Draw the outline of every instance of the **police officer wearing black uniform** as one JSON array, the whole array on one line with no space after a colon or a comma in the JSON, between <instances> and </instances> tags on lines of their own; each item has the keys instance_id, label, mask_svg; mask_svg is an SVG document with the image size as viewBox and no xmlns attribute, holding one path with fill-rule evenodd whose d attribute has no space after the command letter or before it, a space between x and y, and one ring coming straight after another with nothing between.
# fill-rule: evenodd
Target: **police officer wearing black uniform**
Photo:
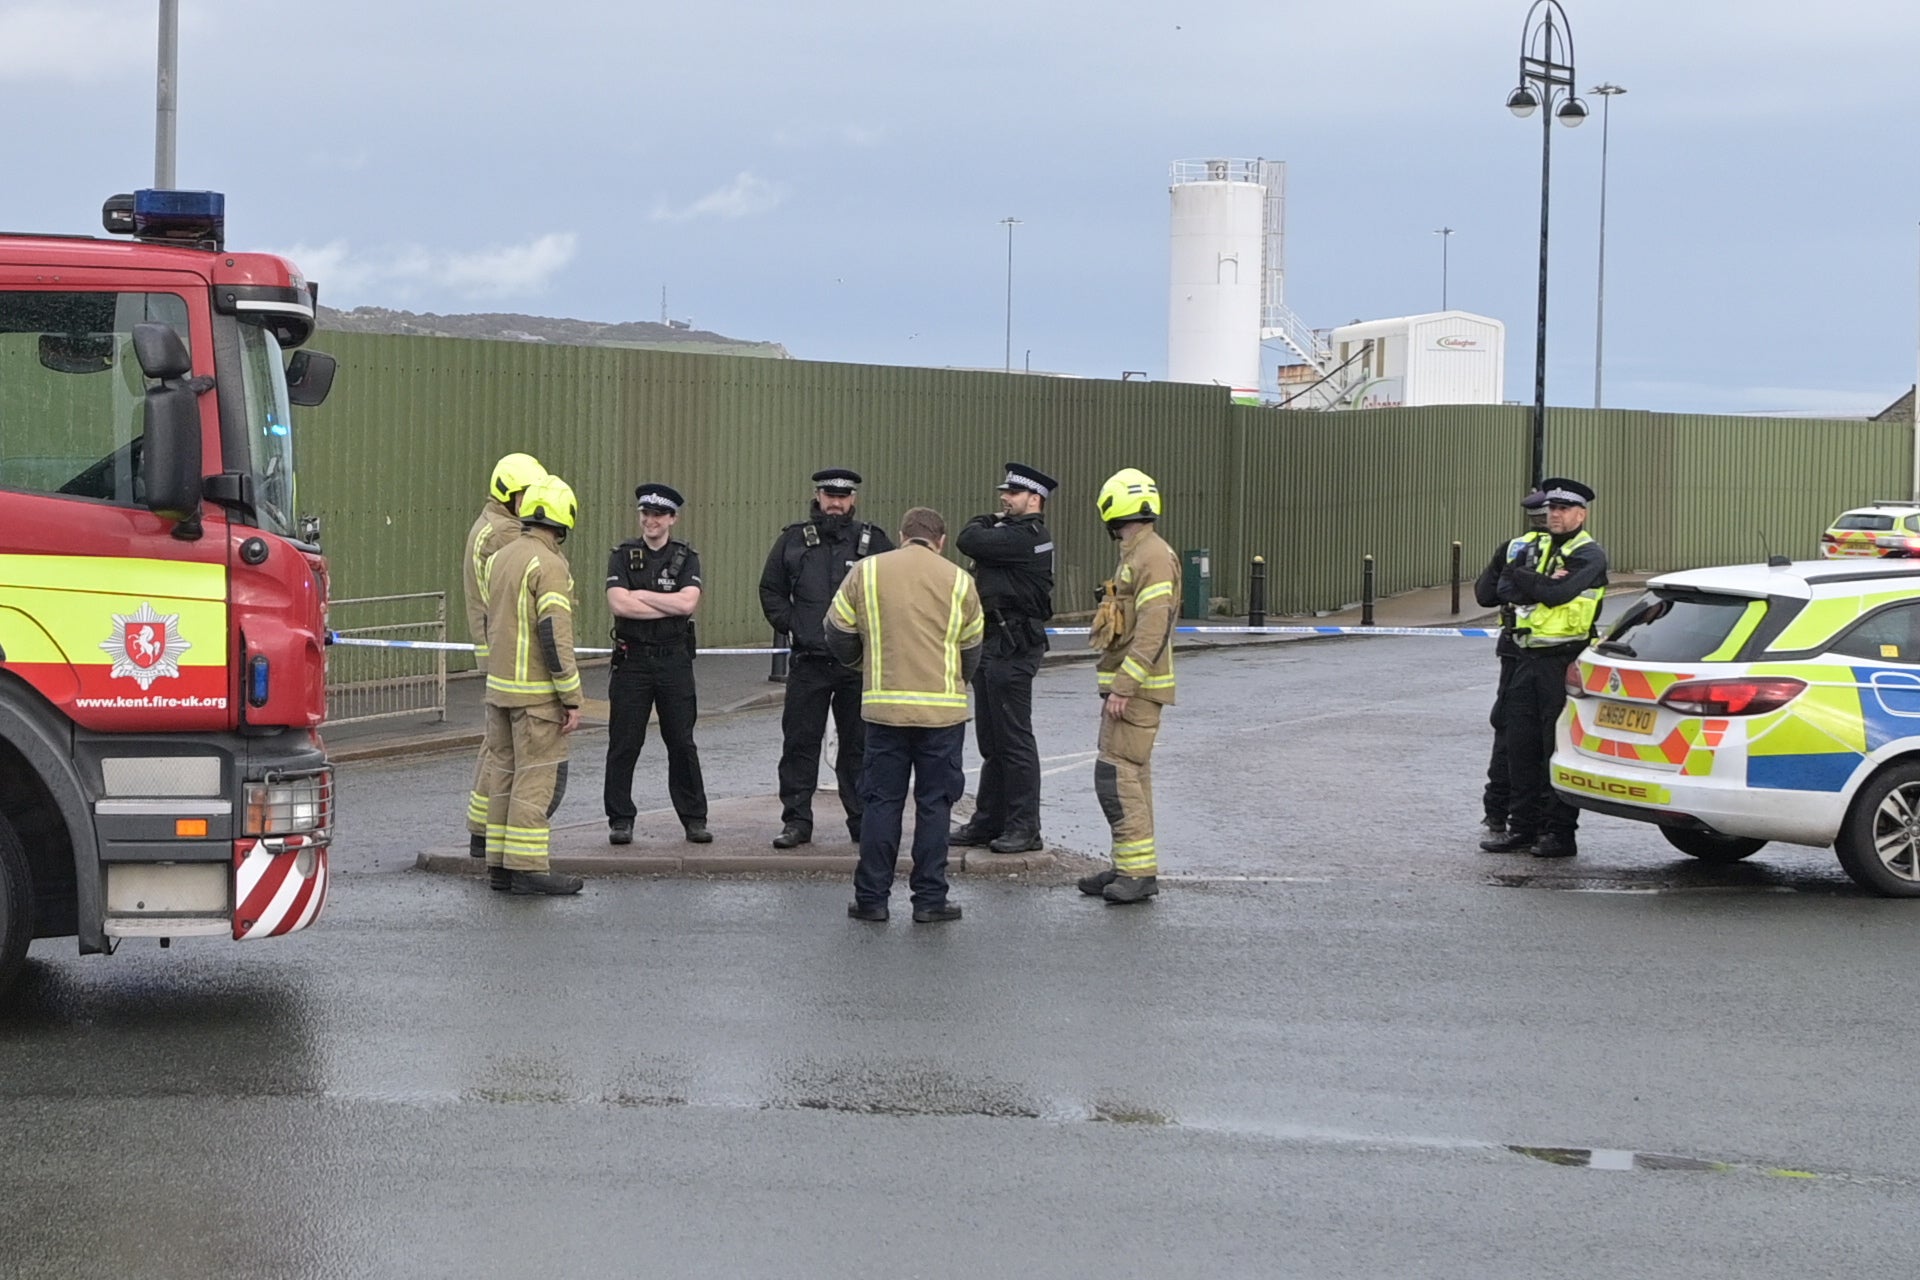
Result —
<instances>
[{"instance_id":1,"label":"police officer wearing black uniform","mask_svg":"<svg viewBox=\"0 0 1920 1280\"><path fill-rule=\"evenodd\" d=\"M1044 626L1052 614L1054 544L1042 513L1058 482L1033 467L1009 461L1000 489L1000 514L975 516L957 535L956 549L971 558L986 621L984 650L974 682L977 745L983 760L972 819L949 835L952 844L988 847L992 852L1013 854L1045 848L1040 832L1040 767L1032 720L1032 684L1048 644Z\"/></svg>"},{"instance_id":2,"label":"police officer wearing black uniform","mask_svg":"<svg viewBox=\"0 0 1920 1280\"><path fill-rule=\"evenodd\" d=\"M824 632L824 614L847 571L860 559L895 549L885 530L855 518L855 500L862 476L846 468L827 468L814 473L815 496L809 519L785 527L769 553L759 587L763 613L775 632L789 635L791 648L782 721L783 749L778 768L783 827L771 844L784 850L811 842L813 825L812 803L818 780L820 751L829 709L837 726L838 746L835 770L850 835L858 842L862 808L859 785L865 738L861 704L863 677L858 669L842 666L829 652Z\"/></svg>"},{"instance_id":3,"label":"police officer wearing black uniform","mask_svg":"<svg viewBox=\"0 0 1920 1280\"><path fill-rule=\"evenodd\" d=\"M691 843L709 843L707 798L693 733L698 713L693 665L695 642L693 614L703 590L699 555L687 542L669 536L686 499L669 485L649 483L635 489L642 533L611 551L606 580L608 606L615 617L613 667L609 688L610 726L603 796L612 845L631 843L636 807L632 797L632 774L645 741L650 712L657 708L661 735L668 754L668 795Z\"/></svg>"},{"instance_id":4,"label":"police officer wearing black uniform","mask_svg":"<svg viewBox=\"0 0 1920 1280\"><path fill-rule=\"evenodd\" d=\"M1505 835L1511 808L1511 778L1506 746L1505 699L1514 672L1521 655L1513 634L1515 623L1514 606L1500 601L1497 582L1508 564L1523 558L1532 542L1545 537L1546 495L1537 489L1524 496L1520 505L1526 513L1527 532L1497 544L1474 585L1475 602L1483 608L1499 608L1500 628L1496 643L1499 672L1496 698L1488 719L1494 734L1483 798L1483 824L1491 836Z\"/></svg>"}]
</instances>

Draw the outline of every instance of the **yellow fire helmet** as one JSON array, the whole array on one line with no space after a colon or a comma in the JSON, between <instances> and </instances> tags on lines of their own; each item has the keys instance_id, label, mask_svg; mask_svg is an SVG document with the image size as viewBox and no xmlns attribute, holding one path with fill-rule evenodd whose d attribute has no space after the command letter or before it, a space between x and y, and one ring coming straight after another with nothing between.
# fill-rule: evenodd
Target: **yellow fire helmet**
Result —
<instances>
[{"instance_id":1,"label":"yellow fire helmet","mask_svg":"<svg viewBox=\"0 0 1920 1280\"><path fill-rule=\"evenodd\" d=\"M1139 469L1127 468L1115 473L1106 480L1098 495L1097 506L1101 519L1110 526L1117 522L1137 520L1155 521L1164 513L1159 489L1155 481Z\"/></svg>"},{"instance_id":2,"label":"yellow fire helmet","mask_svg":"<svg viewBox=\"0 0 1920 1280\"><path fill-rule=\"evenodd\" d=\"M522 523L541 523L569 531L575 527L577 512L576 498L573 490L561 477L545 474L528 485L522 495L519 513Z\"/></svg>"},{"instance_id":3,"label":"yellow fire helmet","mask_svg":"<svg viewBox=\"0 0 1920 1280\"><path fill-rule=\"evenodd\" d=\"M541 463L529 454L516 452L500 457L493 470L489 488L490 496L504 504L509 503L514 495L528 488L530 484L549 475Z\"/></svg>"}]
</instances>

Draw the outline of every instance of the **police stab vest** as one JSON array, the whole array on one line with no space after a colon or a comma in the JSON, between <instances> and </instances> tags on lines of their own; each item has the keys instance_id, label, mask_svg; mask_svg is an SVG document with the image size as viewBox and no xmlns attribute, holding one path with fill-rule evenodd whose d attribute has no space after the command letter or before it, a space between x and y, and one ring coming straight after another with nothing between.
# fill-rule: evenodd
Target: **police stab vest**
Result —
<instances>
[{"instance_id":1,"label":"police stab vest","mask_svg":"<svg viewBox=\"0 0 1920 1280\"><path fill-rule=\"evenodd\" d=\"M1594 635L1594 625L1606 591L1602 585L1587 589L1566 604L1554 606L1542 604L1522 605L1516 611L1517 631L1514 639L1524 648L1540 648L1586 641ZM1563 565L1571 553L1595 541L1583 528L1554 550L1549 542L1543 545L1544 557L1536 572L1549 577Z\"/></svg>"}]
</instances>

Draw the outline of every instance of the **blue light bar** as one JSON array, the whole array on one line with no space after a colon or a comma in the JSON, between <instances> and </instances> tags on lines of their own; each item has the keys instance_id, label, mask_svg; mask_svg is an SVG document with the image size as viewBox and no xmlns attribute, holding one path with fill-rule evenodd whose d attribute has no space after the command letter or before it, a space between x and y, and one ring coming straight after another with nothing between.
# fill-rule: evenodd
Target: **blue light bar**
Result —
<instances>
[{"instance_id":1,"label":"blue light bar","mask_svg":"<svg viewBox=\"0 0 1920 1280\"><path fill-rule=\"evenodd\" d=\"M218 192L142 189L133 194L133 227L135 236L142 239L212 243L216 248L224 243L224 195Z\"/></svg>"}]
</instances>

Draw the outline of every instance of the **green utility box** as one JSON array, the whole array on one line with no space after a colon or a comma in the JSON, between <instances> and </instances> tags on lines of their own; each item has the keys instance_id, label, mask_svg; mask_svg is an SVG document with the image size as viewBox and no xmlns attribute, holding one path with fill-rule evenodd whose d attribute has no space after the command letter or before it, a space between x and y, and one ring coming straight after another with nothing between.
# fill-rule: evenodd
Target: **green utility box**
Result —
<instances>
[{"instance_id":1,"label":"green utility box","mask_svg":"<svg viewBox=\"0 0 1920 1280\"><path fill-rule=\"evenodd\" d=\"M1212 590L1210 550L1203 548L1186 550L1182 554L1183 566L1181 616L1190 619L1203 620L1207 617Z\"/></svg>"}]
</instances>

